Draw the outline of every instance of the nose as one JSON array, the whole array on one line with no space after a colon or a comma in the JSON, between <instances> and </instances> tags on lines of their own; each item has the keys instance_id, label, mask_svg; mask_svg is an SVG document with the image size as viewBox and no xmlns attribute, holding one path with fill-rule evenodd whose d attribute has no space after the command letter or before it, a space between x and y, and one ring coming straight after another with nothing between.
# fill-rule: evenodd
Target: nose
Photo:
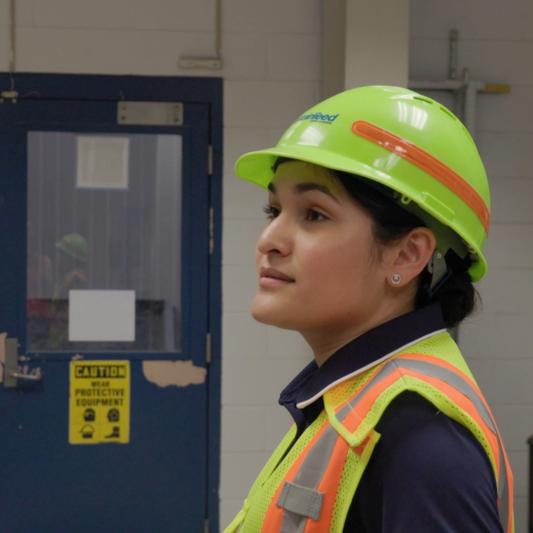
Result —
<instances>
[{"instance_id":1,"label":"nose","mask_svg":"<svg viewBox=\"0 0 533 533\"><path fill-rule=\"evenodd\" d=\"M284 256L290 254L292 247L292 233L289 226L290 226L283 213L281 213L274 219L273 219L263 231L258 240L256 247L258 252L265 255L272 254L278 254Z\"/></svg>"}]
</instances>

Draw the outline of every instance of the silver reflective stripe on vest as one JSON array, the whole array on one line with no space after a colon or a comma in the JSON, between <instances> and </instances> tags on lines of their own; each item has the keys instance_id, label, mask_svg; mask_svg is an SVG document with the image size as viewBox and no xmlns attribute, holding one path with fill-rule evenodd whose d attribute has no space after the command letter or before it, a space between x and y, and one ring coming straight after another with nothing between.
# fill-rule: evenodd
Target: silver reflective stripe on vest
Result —
<instances>
[{"instance_id":1,"label":"silver reflective stripe on vest","mask_svg":"<svg viewBox=\"0 0 533 533\"><path fill-rule=\"evenodd\" d=\"M509 511L508 498L508 485L507 472L501 440L490 413L474 388L458 374L440 365L406 357L402 357L387 362L383 367L355 396L350 402L339 411L338 418L342 421L346 416L345 411L353 408L356 409L359 402L369 389L395 371L404 368L417 371L426 376L436 378L449 384L468 398L474 405L486 424L497 437L498 441L500 470L497 482L499 516L502 527L506 532Z\"/></svg>"},{"instance_id":2,"label":"silver reflective stripe on vest","mask_svg":"<svg viewBox=\"0 0 533 533\"><path fill-rule=\"evenodd\" d=\"M413 370L419 371L425 375L437 378L447 383L466 396L474 405L486 424L497 437L498 445L498 459L500 467L499 476L497 483L499 517L503 530L507 532L507 524L509 512L507 470L504 455L502 442L493 421L491 414L488 410L478 394L468 382L459 375L437 364L433 364L428 362L406 358L401 358L394 362L400 367L409 368Z\"/></svg>"},{"instance_id":3,"label":"silver reflective stripe on vest","mask_svg":"<svg viewBox=\"0 0 533 533\"><path fill-rule=\"evenodd\" d=\"M395 360L389 361L355 396L338 414L338 417L341 422L345 415L341 419L341 414L345 408L356 408L360 400L372 387L398 369L405 368L417 371L425 375L437 378L444 381L458 390L470 399L474 404L487 425L493 433L497 433L490 414L476 392L467 381L463 379L457 374L441 366L427 362L413 359L402 358Z\"/></svg>"},{"instance_id":4,"label":"silver reflective stripe on vest","mask_svg":"<svg viewBox=\"0 0 533 533\"><path fill-rule=\"evenodd\" d=\"M328 467L335 444L338 438L341 438L332 426L328 426L323 434L311 449L298 471L294 479L300 486L316 488L322 479ZM307 521L307 517L291 512L285 512L280 533L303 533ZM337 414L337 418L342 422L348 415L352 409L352 405L346 405Z\"/></svg>"},{"instance_id":5,"label":"silver reflective stripe on vest","mask_svg":"<svg viewBox=\"0 0 533 533\"><path fill-rule=\"evenodd\" d=\"M315 520L319 519L323 498L323 493L303 486L286 481L279 497L277 504L288 511L298 514L305 517L309 517Z\"/></svg>"},{"instance_id":6,"label":"silver reflective stripe on vest","mask_svg":"<svg viewBox=\"0 0 533 533\"><path fill-rule=\"evenodd\" d=\"M316 488L327 470L338 435L332 426L328 425L323 434L309 451L298 471L294 479L295 484L316 492ZM287 509L290 512L285 512L280 533L290 533L303 531L306 521L309 516ZM318 518L312 518L318 520L320 514L322 499L318 511ZM282 506L278 499L278 505ZM282 495L285 488L285 486L282 490Z\"/></svg>"},{"instance_id":7,"label":"silver reflective stripe on vest","mask_svg":"<svg viewBox=\"0 0 533 533\"><path fill-rule=\"evenodd\" d=\"M452 386L466 396L474 405L486 424L494 434L498 434L492 420L492 418L485 405L482 401L477 393L470 384L456 373L439 365L423 361L405 358L401 358L396 364L401 367L408 368L418 371L428 376L436 377Z\"/></svg>"},{"instance_id":8,"label":"silver reflective stripe on vest","mask_svg":"<svg viewBox=\"0 0 533 533\"><path fill-rule=\"evenodd\" d=\"M311 449L298 471L294 479L298 486L304 488L316 488L322 479L330 462L332 453L338 438L341 438L333 427L328 425L323 434ZM280 504L281 494L277 505L283 507L289 512L284 513L283 521L280 533L303 533L306 523L308 517L289 509L285 506ZM352 409L352 405L346 405L337 415L338 419L342 422L348 415ZM287 482L280 493L283 495ZM317 518L311 517L315 520L319 520L320 510Z\"/></svg>"},{"instance_id":9,"label":"silver reflective stripe on vest","mask_svg":"<svg viewBox=\"0 0 533 533\"><path fill-rule=\"evenodd\" d=\"M341 438L332 426L328 426L322 435L308 453L297 473L292 484L286 481L277 504L286 510L280 533L303 533L308 519L319 520L322 503L322 498L318 507L318 493L316 488L322 479L328 467L337 438ZM498 436L500 472L498 481L499 513L502 528L506 531L509 512L508 501L508 481L502 445L491 415L473 387L456 373L440 365L420 360L401 357L388 362L363 387L360 391L337 412L337 419L342 422L371 388L394 372L399 371L403 368L417 371L426 376L434 377L449 384L468 398L474 405L488 427ZM309 509L315 510L314 504L318 509L314 516L309 513Z\"/></svg>"}]
</instances>

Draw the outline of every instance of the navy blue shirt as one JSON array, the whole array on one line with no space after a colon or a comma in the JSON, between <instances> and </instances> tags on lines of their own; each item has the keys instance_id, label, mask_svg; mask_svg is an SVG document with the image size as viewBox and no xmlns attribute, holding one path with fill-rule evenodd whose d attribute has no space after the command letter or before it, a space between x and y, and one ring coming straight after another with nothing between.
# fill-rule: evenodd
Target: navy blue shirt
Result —
<instances>
[{"instance_id":1,"label":"navy blue shirt","mask_svg":"<svg viewBox=\"0 0 533 533\"><path fill-rule=\"evenodd\" d=\"M415 393L405 392L392 401L376 427L381 436L362 478L351 505L345 525L344 532L373 533L460 533L502 532L497 509L497 491L492 468L483 448L468 430L439 411L429 402ZM445 329L440 307L436 304L401 316L371 330L341 348L319 368L314 361L303 369L282 392L279 400L290 412L298 428L297 438L315 419L323 408L322 394L339 380L363 371L408 345Z\"/></svg>"}]
</instances>

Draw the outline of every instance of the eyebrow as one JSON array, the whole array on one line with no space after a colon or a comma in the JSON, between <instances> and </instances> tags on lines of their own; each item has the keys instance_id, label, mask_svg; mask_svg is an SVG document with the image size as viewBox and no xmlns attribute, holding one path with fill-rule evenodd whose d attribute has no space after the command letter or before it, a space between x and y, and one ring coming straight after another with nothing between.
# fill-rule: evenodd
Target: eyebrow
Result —
<instances>
[{"instance_id":1,"label":"eyebrow","mask_svg":"<svg viewBox=\"0 0 533 533\"><path fill-rule=\"evenodd\" d=\"M339 201L337 198L326 186L319 184L311 182L304 182L302 183L297 183L294 188L295 191L300 194L310 191L316 190L325 194L330 197L338 203ZM268 184L268 189L271 193L276 194L276 189L272 182Z\"/></svg>"}]
</instances>

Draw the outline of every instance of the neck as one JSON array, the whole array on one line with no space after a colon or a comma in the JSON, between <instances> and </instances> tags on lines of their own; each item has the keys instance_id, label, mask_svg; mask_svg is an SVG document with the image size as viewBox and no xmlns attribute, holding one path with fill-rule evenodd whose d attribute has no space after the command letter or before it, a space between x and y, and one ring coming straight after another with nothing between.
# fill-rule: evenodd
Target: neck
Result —
<instances>
[{"instance_id":1,"label":"neck","mask_svg":"<svg viewBox=\"0 0 533 533\"><path fill-rule=\"evenodd\" d=\"M318 366L322 366L324 362L343 346L367 332L385 323L414 309L414 304L409 305L399 306L392 305L384 306L370 315L358 319L354 319L344 326L329 326L322 328L309 330L300 332L313 351L316 362Z\"/></svg>"}]
</instances>

